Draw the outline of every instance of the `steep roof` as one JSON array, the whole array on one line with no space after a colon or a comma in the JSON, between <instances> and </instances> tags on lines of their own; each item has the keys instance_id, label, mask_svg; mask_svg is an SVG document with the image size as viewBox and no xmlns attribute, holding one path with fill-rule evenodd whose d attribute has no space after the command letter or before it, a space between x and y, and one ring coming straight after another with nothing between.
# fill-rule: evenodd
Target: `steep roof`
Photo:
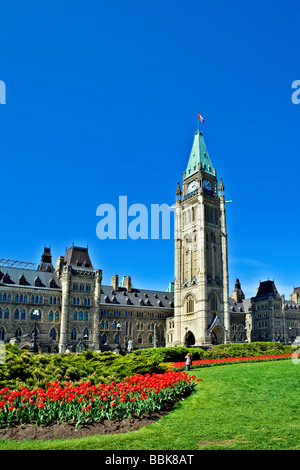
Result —
<instances>
[{"instance_id":1,"label":"steep roof","mask_svg":"<svg viewBox=\"0 0 300 470\"><path fill-rule=\"evenodd\" d=\"M213 167L205 144L203 136L202 131L197 130L195 133L194 140L187 167L186 172L185 179L191 176L196 173L197 173L198 169L198 163L201 163L201 170L209 174L214 175Z\"/></svg>"},{"instance_id":2,"label":"steep roof","mask_svg":"<svg viewBox=\"0 0 300 470\"><path fill-rule=\"evenodd\" d=\"M64 264L66 265L70 265L74 267L82 267L86 268L93 269L93 268L88 252L88 248L82 247L78 247L74 245L67 249L66 248L66 252L64 256Z\"/></svg>"},{"instance_id":3,"label":"steep roof","mask_svg":"<svg viewBox=\"0 0 300 470\"><path fill-rule=\"evenodd\" d=\"M0 266L0 285L7 285L12 286L14 285L28 287L52 288L60 289L60 283L57 277L56 273L48 271L43 271L28 269L21 268ZM22 277L22 283L20 281Z\"/></svg>"},{"instance_id":4,"label":"steep roof","mask_svg":"<svg viewBox=\"0 0 300 470\"><path fill-rule=\"evenodd\" d=\"M269 294L272 294L276 296L279 296L279 294L275 285L274 281L269 280L267 281L260 282L260 284L256 295L255 298L263 297Z\"/></svg>"},{"instance_id":5,"label":"steep roof","mask_svg":"<svg viewBox=\"0 0 300 470\"><path fill-rule=\"evenodd\" d=\"M111 305L109 304L114 304L122 306L128 306L129 310L131 306L135 306L147 308L150 307L158 307L164 309L174 309L174 294L170 292L157 291L141 289L132 289L130 293L124 288L118 288L118 290L114 291L112 286L101 285L101 293L100 304Z\"/></svg>"},{"instance_id":6,"label":"steep roof","mask_svg":"<svg viewBox=\"0 0 300 470\"><path fill-rule=\"evenodd\" d=\"M39 271L54 272L54 268L52 264L52 257L50 248L46 247L44 247L44 251L42 255L40 264L37 269Z\"/></svg>"}]
</instances>

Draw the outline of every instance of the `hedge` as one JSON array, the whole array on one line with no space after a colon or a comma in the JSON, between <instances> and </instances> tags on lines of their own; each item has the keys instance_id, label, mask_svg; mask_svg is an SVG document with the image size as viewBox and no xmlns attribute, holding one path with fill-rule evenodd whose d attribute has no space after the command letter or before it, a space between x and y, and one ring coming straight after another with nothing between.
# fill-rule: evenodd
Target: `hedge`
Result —
<instances>
[{"instance_id":1,"label":"hedge","mask_svg":"<svg viewBox=\"0 0 300 470\"><path fill-rule=\"evenodd\" d=\"M291 346L275 342L254 342L252 343L221 344L215 346L210 350L206 350L199 348L173 347L141 349L132 352L136 356L146 356L150 358L157 358L163 362L172 362L183 361L188 351L191 355L193 360L220 358L226 358L248 356L259 356L263 355L267 352L270 355L286 354L294 352Z\"/></svg>"},{"instance_id":2,"label":"hedge","mask_svg":"<svg viewBox=\"0 0 300 470\"><path fill-rule=\"evenodd\" d=\"M46 354L31 354L26 350L19 349L15 346L8 344L6 347L6 359L4 364L0 364L0 387L6 386L15 387L26 385L28 387L44 387L47 382L60 381L69 381L73 383L87 382L88 380L91 384L104 383L109 383L114 380L120 381L129 376L138 374L155 373L162 373L166 370L166 366L161 365L159 360L145 356L138 357L130 355L124 356L110 352L106 352L100 353L89 350L82 353L68 354L56 354L52 355Z\"/></svg>"}]
</instances>

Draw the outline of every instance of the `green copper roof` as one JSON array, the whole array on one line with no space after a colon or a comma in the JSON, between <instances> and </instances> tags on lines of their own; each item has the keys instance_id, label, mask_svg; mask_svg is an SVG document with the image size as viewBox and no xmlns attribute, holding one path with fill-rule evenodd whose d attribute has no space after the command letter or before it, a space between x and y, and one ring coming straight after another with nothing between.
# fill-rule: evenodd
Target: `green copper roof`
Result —
<instances>
[{"instance_id":1,"label":"green copper roof","mask_svg":"<svg viewBox=\"0 0 300 470\"><path fill-rule=\"evenodd\" d=\"M168 288L167 287L167 292L174 293L174 282L170 282Z\"/></svg>"},{"instance_id":2,"label":"green copper roof","mask_svg":"<svg viewBox=\"0 0 300 470\"><path fill-rule=\"evenodd\" d=\"M202 163L202 171L203 171L209 174L214 175L213 169L205 143L203 137L202 132L198 130L195 133L194 140L186 171L185 179L195 174L198 170L198 163Z\"/></svg>"},{"instance_id":3,"label":"green copper roof","mask_svg":"<svg viewBox=\"0 0 300 470\"><path fill-rule=\"evenodd\" d=\"M120 287L123 288L124 288L125 284L125 276L123 276L121 282L120 283ZM133 284L131 282L131 287L134 288Z\"/></svg>"}]
</instances>

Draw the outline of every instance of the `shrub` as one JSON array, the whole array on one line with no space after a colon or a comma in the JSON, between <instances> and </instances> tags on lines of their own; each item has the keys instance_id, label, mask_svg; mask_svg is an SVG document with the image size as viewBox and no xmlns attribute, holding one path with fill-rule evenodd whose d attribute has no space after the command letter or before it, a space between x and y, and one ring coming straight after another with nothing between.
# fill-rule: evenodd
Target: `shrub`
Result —
<instances>
[{"instance_id":1,"label":"shrub","mask_svg":"<svg viewBox=\"0 0 300 470\"><path fill-rule=\"evenodd\" d=\"M158 348L149 348L137 350L133 352L133 355L138 356L146 356L153 359L157 359L162 362L166 362L183 361L187 353L191 353L192 359L197 360L201 360L204 356L204 350L200 348L173 347L160 347Z\"/></svg>"},{"instance_id":2,"label":"shrub","mask_svg":"<svg viewBox=\"0 0 300 470\"><path fill-rule=\"evenodd\" d=\"M6 362L0 365L0 386L8 386L13 387L23 385L34 387L44 387L47 382L52 382L56 380L63 381L71 381L74 383L79 383L83 381L89 381L93 384L101 382L108 382L112 380L121 380L127 376L136 374L155 373L163 373L167 367L161 365L158 358L150 358L146 356L137 356L129 355L123 356L109 352L99 353L89 350L82 353L65 355L61 354L54 355L42 354L30 354L25 350L21 350L14 346L8 345L6 351Z\"/></svg>"},{"instance_id":3,"label":"shrub","mask_svg":"<svg viewBox=\"0 0 300 470\"><path fill-rule=\"evenodd\" d=\"M214 346L211 350L205 351L204 355L204 359L224 358L243 357L252 357L264 355L275 355L293 352L291 346L285 345L281 343L273 342L254 342L252 343L222 344Z\"/></svg>"},{"instance_id":4,"label":"shrub","mask_svg":"<svg viewBox=\"0 0 300 470\"><path fill-rule=\"evenodd\" d=\"M183 361L188 351L191 355L193 360L230 358L233 357L245 357L258 356L266 354L271 355L275 355L293 352L290 346L283 345L282 343L272 342L254 342L252 343L222 344L214 346L211 350L205 350L201 348L171 347L165 347L140 349L133 352L133 355L138 356L146 356L150 359L157 359L163 362L178 362Z\"/></svg>"}]
</instances>

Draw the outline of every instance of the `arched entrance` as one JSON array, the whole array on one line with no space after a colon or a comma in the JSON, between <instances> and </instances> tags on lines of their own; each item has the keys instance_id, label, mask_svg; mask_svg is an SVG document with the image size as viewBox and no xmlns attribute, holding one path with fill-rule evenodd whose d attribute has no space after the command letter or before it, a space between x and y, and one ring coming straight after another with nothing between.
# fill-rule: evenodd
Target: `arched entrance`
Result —
<instances>
[{"instance_id":1,"label":"arched entrance","mask_svg":"<svg viewBox=\"0 0 300 470\"><path fill-rule=\"evenodd\" d=\"M188 331L185 336L184 346L189 347L195 344L195 338L192 332L190 331Z\"/></svg>"},{"instance_id":2,"label":"arched entrance","mask_svg":"<svg viewBox=\"0 0 300 470\"><path fill-rule=\"evenodd\" d=\"M210 340L213 345L222 344L225 342L225 331L223 327L219 324L217 324L210 332Z\"/></svg>"}]
</instances>

